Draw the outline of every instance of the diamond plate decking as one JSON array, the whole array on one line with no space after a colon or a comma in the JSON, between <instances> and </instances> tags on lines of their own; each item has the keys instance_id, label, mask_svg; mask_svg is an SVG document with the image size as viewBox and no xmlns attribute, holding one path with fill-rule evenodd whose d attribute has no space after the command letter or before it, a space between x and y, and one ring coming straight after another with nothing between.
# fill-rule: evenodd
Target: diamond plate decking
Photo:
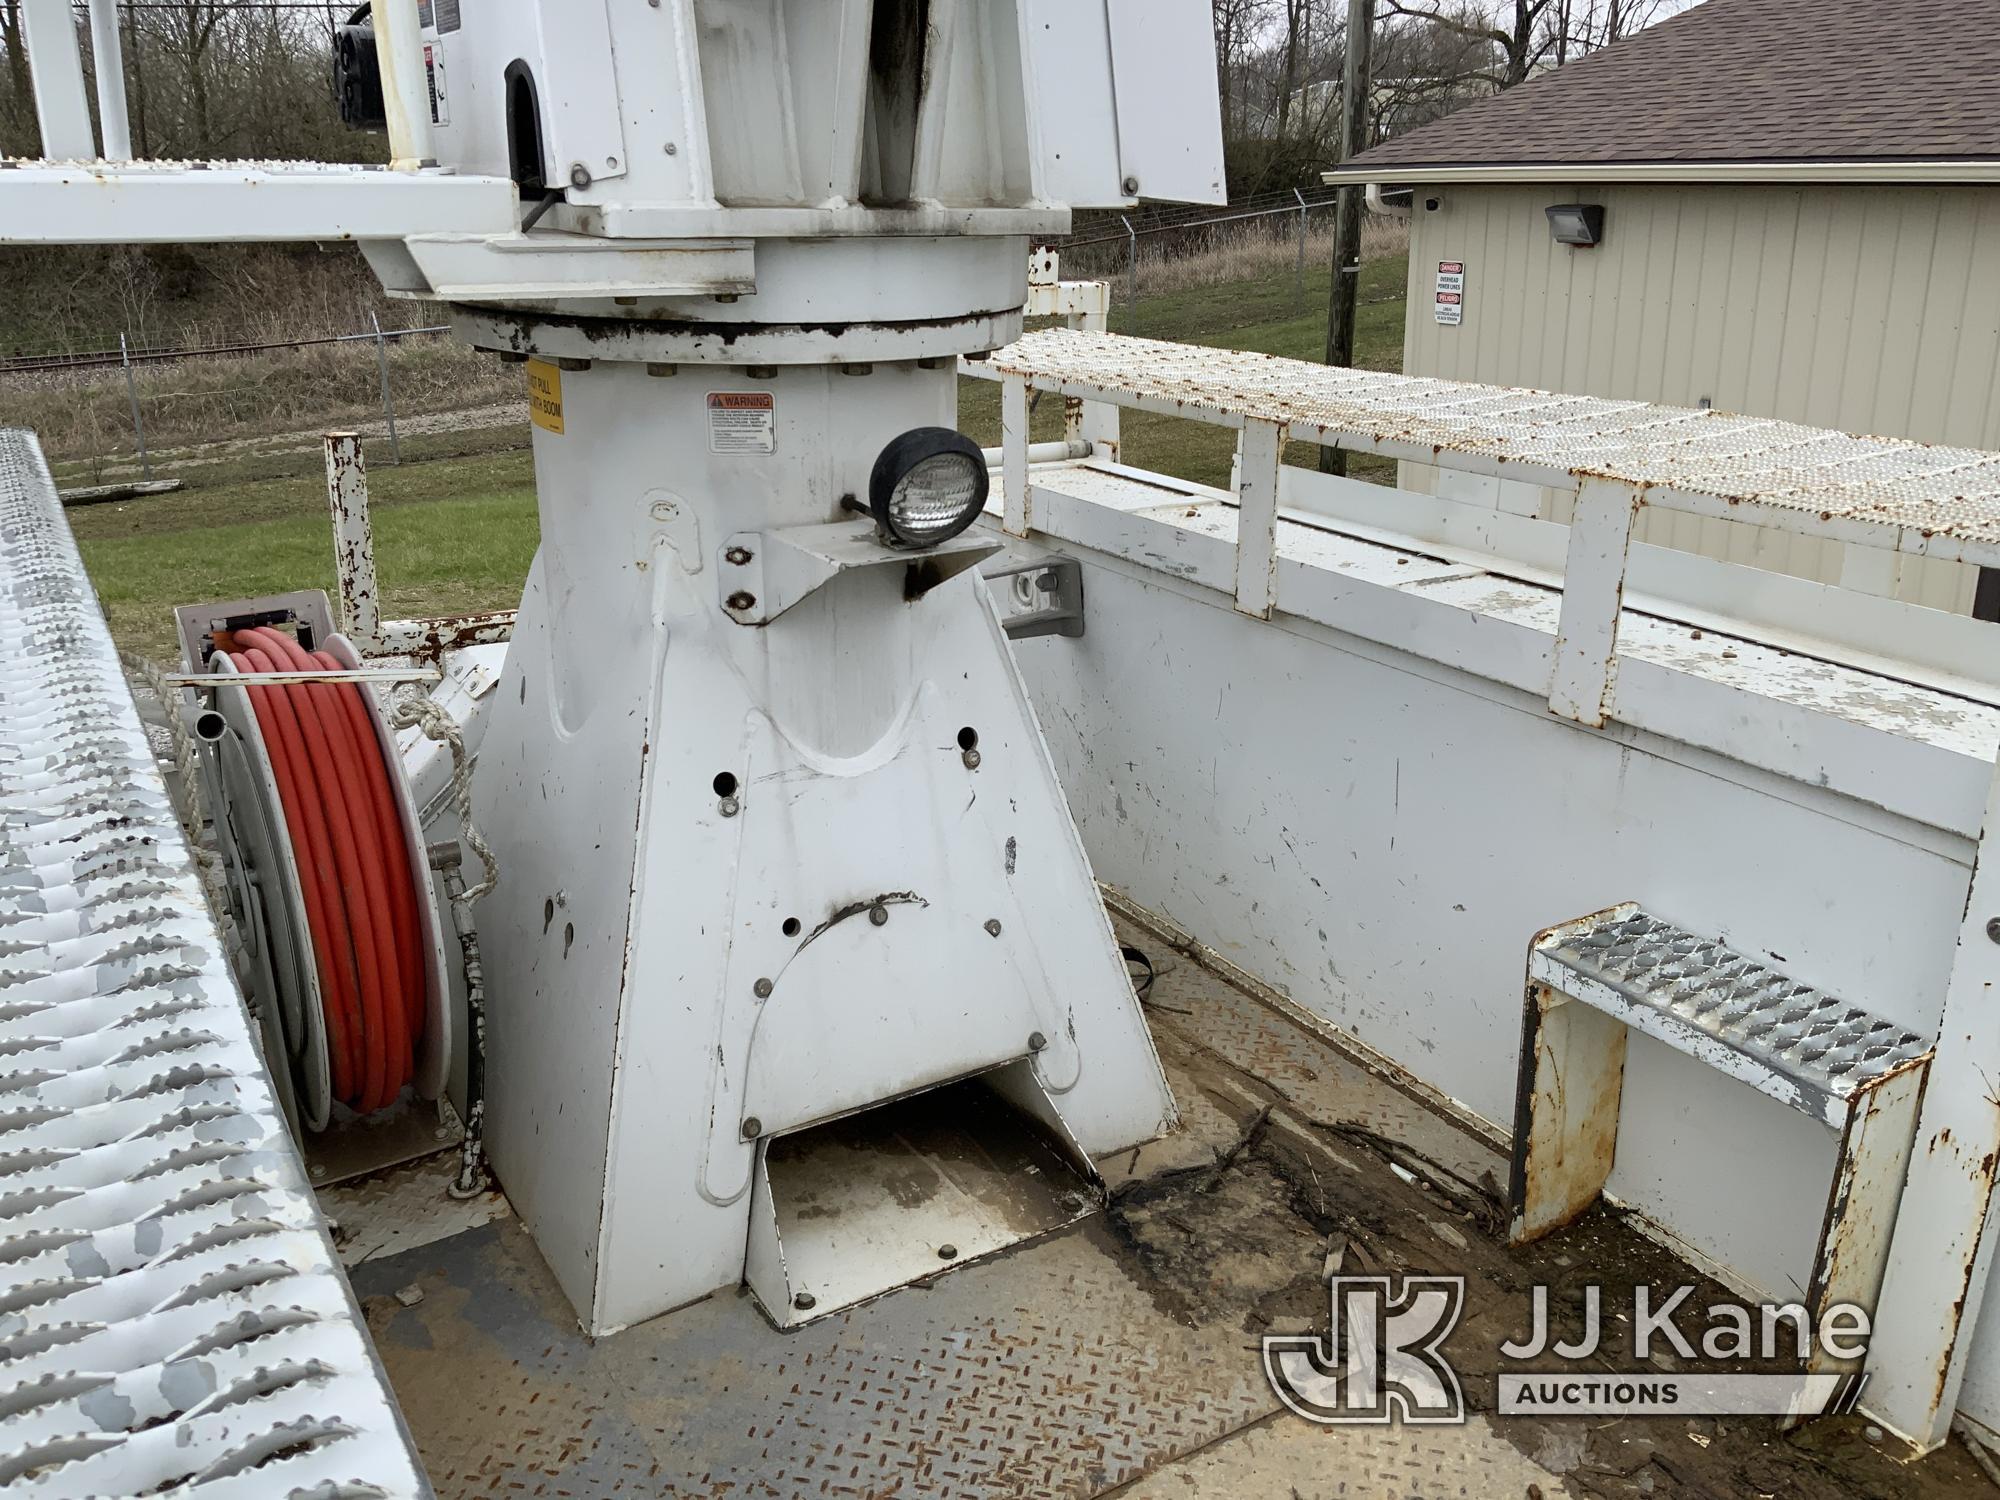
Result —
<instances>
[{"instance_id":1,"label":"diamond plate decking","mask_svg":"<svg viewBox=\"0 0 2000 1500\"><path fill-rule=\"evenodd\" d=\"M0 430L0 776L0 1263L0 1484L11 1497L156 1495L205 1500L361 1500L428 1495L264 1075L251 1031L160 774L38 448L26 434Z\"/></svg>"},{"instance_id":2,"label":"diamond plate decking","mask_svg":"<svg viewBox=\"0 0 2000 1500\"><path fill-rule=\"evenodd\" d=\"M1456 382L1328 366L1269 355L1065 329L1033 332L965 372L988 379L1019 376L1034 388L1236 426L1250 420L1286 425L1290 437L1569 489L1587 477L1608 479L1640 490L1646 504L1912 553L2000 566L2000 454L1849 434L1732 413Z\"/></svg>"}]
</instances>

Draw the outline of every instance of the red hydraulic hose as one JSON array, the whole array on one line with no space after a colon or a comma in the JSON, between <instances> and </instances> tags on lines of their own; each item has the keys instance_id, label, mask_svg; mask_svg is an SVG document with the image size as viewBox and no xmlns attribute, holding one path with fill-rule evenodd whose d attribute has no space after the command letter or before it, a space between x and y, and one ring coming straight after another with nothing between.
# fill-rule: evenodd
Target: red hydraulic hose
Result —
<instances>
[{"instance_id":1,"label":"red hydraulic hose","mask_svg":"<svg viewBox=\"0 0 2000 1500\"><path fill-rule=\"evenodd\" d=\"M269 751L297 862L322 996L334 1096L366 1114L391 1104L412 1079L426 1012L424 963L416 884L384 756L359 683L250 685L249 695ZM324 653L307 653L293 638L264 626L235 632L231 662L245 672L339 670L339 663Z\"/></svg>"},{"instance_id":2,"label":"red hydraulic hose","mask_svg":"<svg viewBox=\"0 0 2000 1500\"><path fill-rule=\"evenodd\" d=\"M334 830L337 850L346 832L354 843L352 869L362 878L360 920L353 920L354 902L350 893L350 927L363 941L358 953L366 973L370 945L380 986L363 1010L370 1024L380 1018L383 1074L389 1091L367 1110L389 1103L411 1075L414 1038L403 1002L409 991L408 976L416 976L413 910L410 915L411 942L399 942L394 872L405 868L401 838L377 741L355 684L304 685L301 689L319 709L317 720L303 719L310 743L317 730L325 757L314 762L324 797L343 809L354 827ZM289 637L260 626L253 633L285 660L281 670L309 672L322 667L339 670L331 656L319 661ZM370 1079L374 1077L376 1039L372 1031L364 1034ZM370 769L380 786L379 799L371 786ZM401 893L410 890L404 874Z\"/></svg>"}]
</instances>

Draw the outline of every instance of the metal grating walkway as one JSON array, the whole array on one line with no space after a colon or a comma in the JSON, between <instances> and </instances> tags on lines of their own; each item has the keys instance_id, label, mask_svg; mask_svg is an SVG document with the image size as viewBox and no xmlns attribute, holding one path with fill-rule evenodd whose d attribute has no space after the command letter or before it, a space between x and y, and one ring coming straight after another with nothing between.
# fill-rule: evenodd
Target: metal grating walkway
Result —
<instances>
[{"instance_id":1,"label":"metal grating walkway","mask_svg":"<svg viewBox=\"0 0 2000 1500\"><path fill-rule=\"evenodd\" d=\"M217 1500L385 1500L428 1493L270 1090L197 876L40 452L28 433L0 430L0 914L0 1394L0 1484L11 1497L153 1495Z\"/></svg>"},{"instance_id":2,"label":"metal grating walkway","mask_svg":"<svg viewBox=\"0 0 2000 1500\"><path fill-rule=\"evenodd\" d=\"M1054 328L1028 335L966 371L991 380L1018 375L1034 388L1232 425L1256 420L1288 426L1292 438L1572 489L1584 478L1604 478L1642 490L1647 504L1907 552L2000 566L2000 454L1851 434L1731 413L1482 385L1322 365L1270 355Z\"/></svg>"},{"instance_id":3,"label":"metal grating walkway","mask_svg":"<svg viewBox=\"0 0 2000 1500\"><path fill-rule=\"evenodd\" d=\"M1721 943L1626 905L1556 928L1535 944L1529 977L1570 993L1595 992L1594 1005L1673 1043L1684 1036L1715 1042L1739 1057L1751 1082L1834 1125L1842 1123L1848 1099L1860 1089L1928 1055L1933 1043L1873 1013L1779 972Z\"/></svg>"}]
</instances>

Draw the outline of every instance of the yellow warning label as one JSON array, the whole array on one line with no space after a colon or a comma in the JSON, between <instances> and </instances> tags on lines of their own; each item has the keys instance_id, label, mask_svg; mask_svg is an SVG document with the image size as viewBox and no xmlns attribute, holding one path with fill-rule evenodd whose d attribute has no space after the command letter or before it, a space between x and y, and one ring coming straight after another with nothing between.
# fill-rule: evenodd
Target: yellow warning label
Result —
<instances>
[{"instance_id":1,"label":"yellow warning label","mask_svg":"<svg viewBox=\"0 0 2000 1500\"><path fill-rule=\"evenodd\" d=\"M526 364L531 419L534 425L556 434L564 433L563 403L561 371L556 365L531 358Z\"/></svg>"}]
</instances>

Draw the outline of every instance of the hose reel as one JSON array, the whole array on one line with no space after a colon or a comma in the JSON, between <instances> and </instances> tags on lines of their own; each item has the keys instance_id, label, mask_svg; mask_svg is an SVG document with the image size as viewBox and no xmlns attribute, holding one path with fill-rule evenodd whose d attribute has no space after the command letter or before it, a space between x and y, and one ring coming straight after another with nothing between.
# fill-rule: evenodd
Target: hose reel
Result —
<instances>
[{"instance_id":1,"label":"hose reel","mask_svg":"<svg viewBox=\"0 0 2000 1500\"><path fill-rule=\"evenodd\" d=\"M430 1101L445 1090L454 1043L443 934L432 895L421 828L393 735L379 705L364 684L350 678L316 683L312 676L353 672L362 662L344 637L329 633L317 648L309 620L283 628L266 613L223 620L204 640L208 669L219 680L196 731L207 747L217 838L223 855L228 899L246 950L244 981L260 1020L273 1082L290 1119L310 1131L389 1107L408 1092ZM228 682L280 673L308 680Z\"/></svg>"}]
</instances>

